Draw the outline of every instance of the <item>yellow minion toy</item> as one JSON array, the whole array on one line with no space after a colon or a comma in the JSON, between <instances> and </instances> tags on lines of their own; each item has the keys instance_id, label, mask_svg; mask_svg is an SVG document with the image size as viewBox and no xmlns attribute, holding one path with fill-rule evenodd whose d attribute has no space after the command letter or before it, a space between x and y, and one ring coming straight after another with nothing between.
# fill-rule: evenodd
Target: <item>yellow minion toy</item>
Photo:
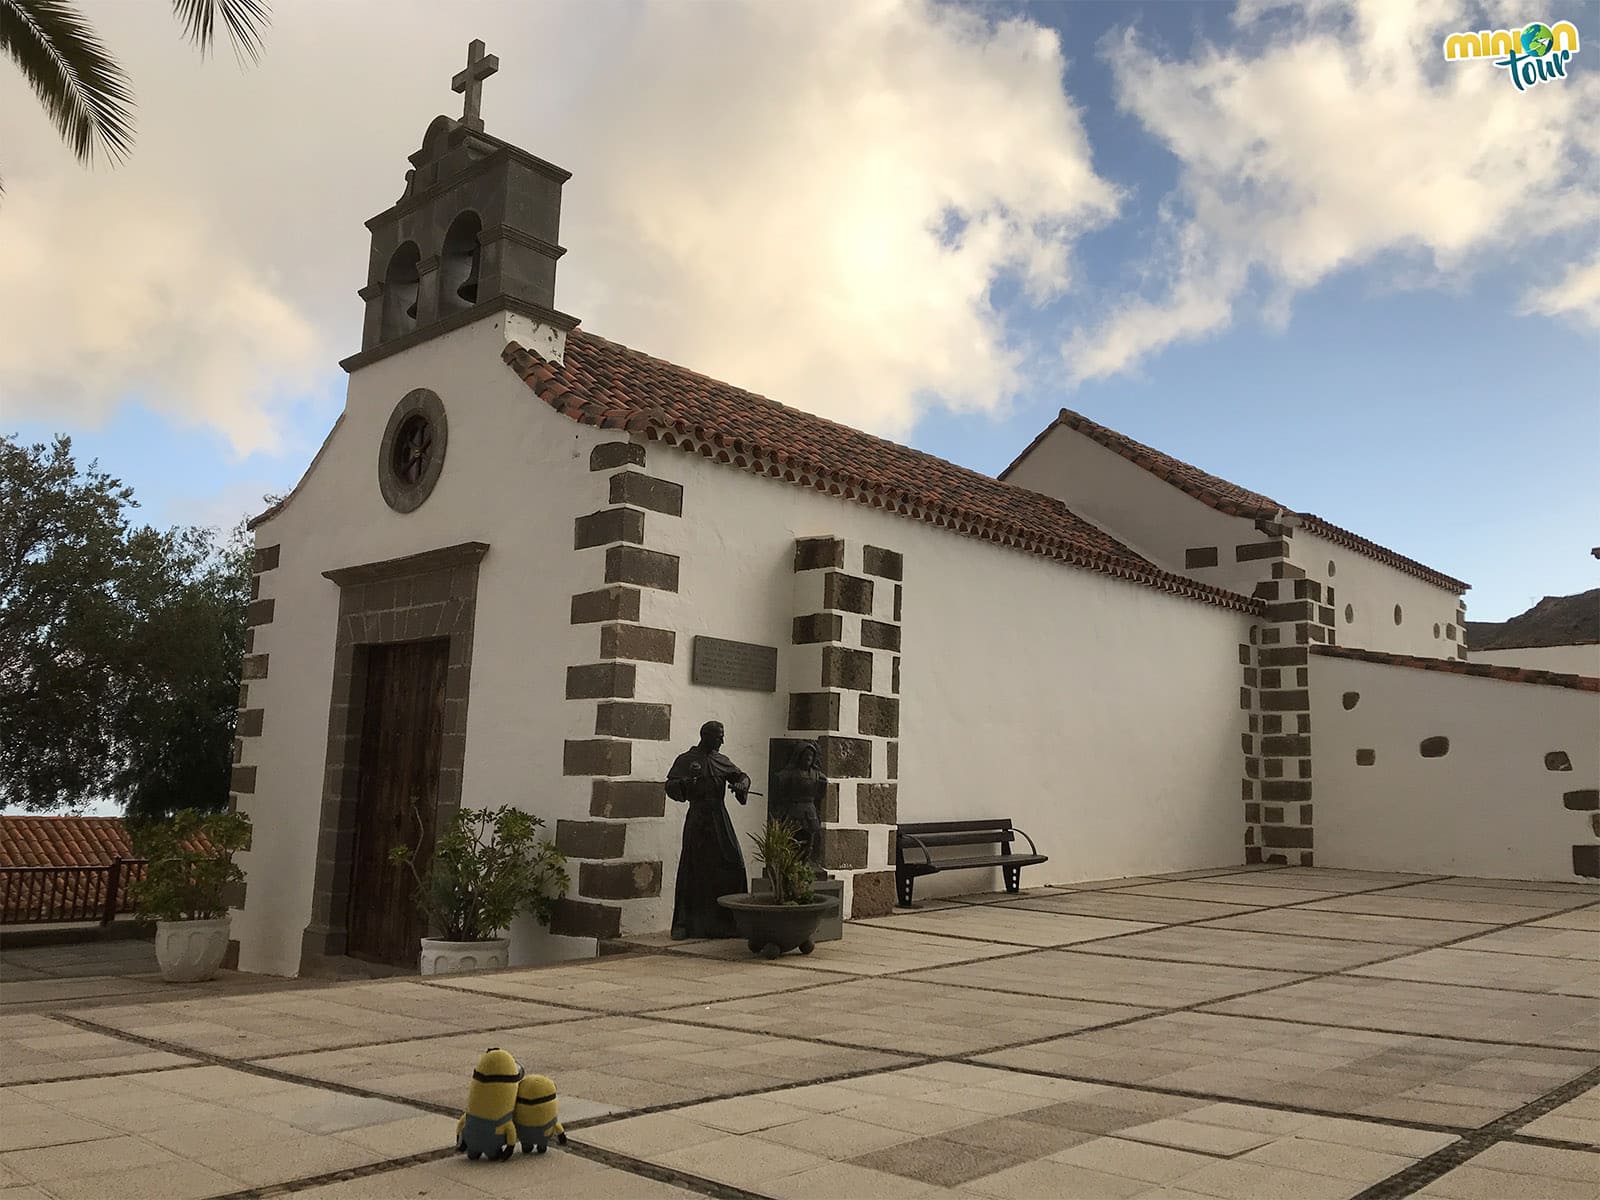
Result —
<instances>
[{"instance_id":1,"label":"yellow minion toy","mask_svg":"<svg viewBox=\"0 0 1600 1200\"><path fill-rule=\"evenodd\" d=\"M567 1138L557 1114L557 1097L553 1082L547 1077L540 1075L528 1075L522 1079L517 1089L514 1119L518 1138L524 1154L532 1152L544 1154L551 1138L565 1146Z\"/></svg>"},{"instance_id":2,"label":"yellow minion toy","mask_svg":"<svg viewBox=\"0 0 1600 1200\"><path fill-rule=\"evenodd\" d=\"M518 1098L518 1085L525 1073L510 1052L492 1046L480 1057L470 1086L466 1110L458 1122L456 1150L465 1151L469 1159L486 1157L504 1160L514 1153L517 1137L515 1114Z\"/></svg>"}]
</instances>

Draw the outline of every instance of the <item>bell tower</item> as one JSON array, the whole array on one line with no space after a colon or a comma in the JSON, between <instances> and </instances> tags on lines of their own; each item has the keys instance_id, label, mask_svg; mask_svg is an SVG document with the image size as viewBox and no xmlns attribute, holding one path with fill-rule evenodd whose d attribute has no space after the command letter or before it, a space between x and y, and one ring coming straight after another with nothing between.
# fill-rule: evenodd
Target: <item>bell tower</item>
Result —
<instances>
[{"instance_id":1,"label":"bell tower","mask_svg":"<svg viewBox=\"0 0 1600 1200\"><path fill-rule=\"evenodd\" d=\"M453 78L452 87L464 97L462 118L436 117L429 126L418 151L410 155L403 194L393 206L367 221L371 242L367 284L357 292L366 305L361 351L341 363L349 371L494 312L512 310L564 334L576 326L578 320L554 309L555 265L565 250L558 243L561 190L570 173L484 131L480 110L482 82L498 70L498 56L486 54L481 39L469 45L466 67Z\"/></svg>"}]
</instances>

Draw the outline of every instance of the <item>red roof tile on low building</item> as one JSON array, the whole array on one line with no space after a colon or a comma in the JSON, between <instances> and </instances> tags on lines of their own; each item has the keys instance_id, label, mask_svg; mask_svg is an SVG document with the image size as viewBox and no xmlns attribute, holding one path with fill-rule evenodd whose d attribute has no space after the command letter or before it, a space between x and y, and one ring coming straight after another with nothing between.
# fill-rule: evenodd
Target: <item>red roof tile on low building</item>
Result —
<instances>
[{"instance_id":1,"label":"red roof tile on low building","mask_svg":"<svg viewBox=\"0 0 1600 1200\"><path fill-rule=\"evenodd\" d=\"M1038 446L1054 427L1061 426L1073 429L1203 503L1227 515L1299 524L1329 540L1432 584L1458 594L1469 590L1470 585L1389 549L1312 514L1299 513L1262 494L1246 489L1123 435L1069 409L1062 409L1058 417L998 476L1002 480Z\"/></svg>"},{"instance_id":2,"label":"red roof tile on low building","mask_svg":"<svg viewBox=\"0 0 1600 1200\"><path fill-rule=\"evenodd\" d=\"M742 469L1193 599L1252 614L1261 612L1260 601L1161 570L1051 497L1024 489L688 370L578 329L568 335L563 361L548 360L511 342L502 356L543 402L577 422L637 434Z\"/></svg>"},{"instance_id":3,"label":"red roof tile on low building","mask_svg":"<svg viewBox=\"0 0 1600 1200\"><path fill-rule=\"evenodd\" d=\"M0 816L0 867L65 867L109 865L116 858L134 858L134 852L122 819L110 817L47 816Z\"/></svg>"},{"instance_id":4,"label":"red roof tile on low building","mask_svg":"<svg viewBox=\"0 0 1600 1200\"><path fill-rule=\"evenodd\" d=\"M1514 682L1600 692L1600 677L1594 677L1511 666L1395 654L1342 646L1315 645L1310 648L1316 654L1407 668L1442 672Z\"/></svg>"}]
</instances>

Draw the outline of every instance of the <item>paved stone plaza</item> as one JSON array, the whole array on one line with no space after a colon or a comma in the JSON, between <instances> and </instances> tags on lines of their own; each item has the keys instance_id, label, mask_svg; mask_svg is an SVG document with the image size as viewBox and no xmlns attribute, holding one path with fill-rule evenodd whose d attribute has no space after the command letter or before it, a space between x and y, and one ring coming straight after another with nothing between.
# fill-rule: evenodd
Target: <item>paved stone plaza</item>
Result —
<instances>
[{"instance_id":1,"label":"paved stone plaza","mask_svg":"<svg viewBox=\"0 0 1600 1200\"><path fill-rule=\"evenodd\" d=\"M1600 1186L1600 890L1583 886L1290 868L1221 870L976 896L848 926L845 940L771 963L749 957L742 942L653 943L591 963L463 977L203 991L7 1005L0 1019L0 1197L398 1196L779 1197L1161 1198L1438 1196L1466 1200L1592 1197ZM556 1080L572 1144L540 1158L471 1164L447 1151L475 1056L494 1043Z\"/></svg>"}]
</instances>

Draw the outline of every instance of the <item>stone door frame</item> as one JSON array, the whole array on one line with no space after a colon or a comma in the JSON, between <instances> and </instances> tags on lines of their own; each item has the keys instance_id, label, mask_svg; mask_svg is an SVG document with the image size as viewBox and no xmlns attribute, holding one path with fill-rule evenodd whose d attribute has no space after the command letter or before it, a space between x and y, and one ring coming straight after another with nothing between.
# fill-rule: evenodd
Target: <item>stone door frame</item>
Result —
<instances>
[{"instance_id":1,"label":"stone door frame","mask_svg":"<svg viewBox=\"0 0 1600 1200\"><path fill-rule=\"evenodd\" d=\"M449 640L444 726L435 828L441 828L460 807L479 565L490 546L480 542L468 542L394 559L362 564L322 572L340 591L311 920L302 937L301 974L315 960L347 953L347 915L355 829L361 734L365 708L367 646L444 638Z\"/></svg>"}]
</instances>

